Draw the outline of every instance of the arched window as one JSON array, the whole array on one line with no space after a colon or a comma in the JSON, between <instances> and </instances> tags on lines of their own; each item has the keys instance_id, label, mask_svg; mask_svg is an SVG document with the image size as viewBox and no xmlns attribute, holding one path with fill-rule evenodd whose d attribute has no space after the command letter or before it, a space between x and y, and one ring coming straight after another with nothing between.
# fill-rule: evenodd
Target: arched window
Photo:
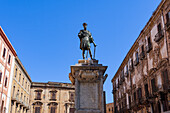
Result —
<instances>
[{"instance_id":1,"label":"arched window","mask_svg":"<svg viewBox=\"0 0 170 113\"><path fill-rule=\"evenodd\" d=\"M41 113L41 111L43 103L41 102L35 102L34 104L33 102L33 106L34 110L33 113Z\"/></svg>"},{"instance_id":2,"label":"arched window","mask_svg":"<svg viewBox=\"0 0 170 113\"><path fill-rule=\"evenodd\" d=\"M57 105L59 105L55 102L52 102L48 104L49 108L49 113L57 113Z\"/></svg>"}]
</instances>

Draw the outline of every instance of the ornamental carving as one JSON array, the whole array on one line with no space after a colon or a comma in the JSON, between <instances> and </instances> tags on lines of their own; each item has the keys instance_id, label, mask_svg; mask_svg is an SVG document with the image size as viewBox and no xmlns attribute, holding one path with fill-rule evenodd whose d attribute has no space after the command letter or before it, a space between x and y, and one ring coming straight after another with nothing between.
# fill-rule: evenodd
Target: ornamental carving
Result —
<instances>
[{"instance_id":1,"label":"ornamental carving","mask_svg":"<svg viewBox=\"0 0 170 113\"><path fill-rule=\"evenodd\" d=\"M84 82L89 81L95 81L99 79L99 72L96 70L80 70L77 76L77 79L80 81L86 81Z\"/></svg>"}]
</instances>

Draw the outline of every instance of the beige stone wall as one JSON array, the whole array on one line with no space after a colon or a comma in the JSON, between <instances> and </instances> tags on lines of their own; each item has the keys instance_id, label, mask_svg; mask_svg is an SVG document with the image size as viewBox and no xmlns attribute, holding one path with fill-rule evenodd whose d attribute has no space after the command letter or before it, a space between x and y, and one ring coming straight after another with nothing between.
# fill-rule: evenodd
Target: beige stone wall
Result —
<instances>
[{"instance_id":1,"label":"beige stone wall","mask_svg":"<svg viewBox=\"0 0 170 113\"><path fill-rule=\"evenodd\" d=\"M30 93L31 80L30 77L26 71L22 64L18 58L15 59L15 64L13 73L14 75L12 81L12 85L10 98L9 109L8 113L13 113L17 112L24 113L28 113L28 112L30 109L30 105L29 101Z\"/></svg>"},{"instance_id":2,"label":"beige stone wall","mask_svg":"<svg viewBox=\"0 0 170 113\"><path fill-rule=\"evenodd\" d=\"M70 113L70 108L74 108L74 99L71 101L71 93L74 94L75 90L74 92L74 88L71 84L67 83L47 82L49 83L37 83L33 82L31 88L30 105L31 108L30 113L35 113L35 108L36 106L40 106L41 108L41 113L50 113L50 107L51 103L55 104L54 107L56 107L55 113ZM56 93L56 98L53 100L51 100L51 91L55 91ZM40 99L36 99L37 95L37 91L39 91L41 92L41 96ZM73 94L73 99L74 97L74 95Z\"/></svg>"}]
</instances>

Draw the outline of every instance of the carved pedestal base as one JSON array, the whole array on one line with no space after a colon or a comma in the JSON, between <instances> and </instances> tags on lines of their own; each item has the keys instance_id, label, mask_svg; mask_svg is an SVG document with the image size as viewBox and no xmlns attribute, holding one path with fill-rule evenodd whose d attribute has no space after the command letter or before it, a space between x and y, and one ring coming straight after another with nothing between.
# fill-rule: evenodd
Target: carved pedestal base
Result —
<instances>
[{"instance_id":1,"label":"carved pedestal base","mask_svg":"<svg viewBox=\"0 0 170 113\"><path fill-rule=\"evenodd\" d=\"M96 60L79 60L79 63L73 66L71 66L71 72L69 75L69 77L71 81L75 86L75 105L76 109L75 113L104 113L104 108L103 91L103 84L106 78L105 76L104 78L104 74L107 68L107 66L102 66L102 64L98 64L98 61Z\"/></svg>"}]
</instances>

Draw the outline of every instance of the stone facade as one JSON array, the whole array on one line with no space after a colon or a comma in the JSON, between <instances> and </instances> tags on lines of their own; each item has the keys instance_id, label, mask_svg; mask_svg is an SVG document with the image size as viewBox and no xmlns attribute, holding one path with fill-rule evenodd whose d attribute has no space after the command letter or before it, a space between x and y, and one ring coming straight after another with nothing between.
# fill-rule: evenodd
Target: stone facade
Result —
<instances>
[{"instance_id":1,"label":"stone facade","mask_svg":"<svg viewBox=\"0 0 170 113\"><path fill-rule=\"evenodd\" d=\"M9 113L28 113L28 111L30 108L29 102L30 98L30 92L31 82L32 82L30 77L22 64L18 57L16 57L15 60L15 64L13 73L14 73L12 84L12 86L10 98L11 98L9 106Z\"/></svg>"},{"instance_id":2,"label":"stone facade","mask_svg":"<svg viewBox=\"0 0 170 113\"><path fill-rule=\"evenodd\" d=\"M0 113L7 113L9 108L8 106L10 101L10 96L12 84L13 71L14 65L14 59L17 55L12 45L3 31L0 25Z\"/></svg>"},{"instance_id":3,"label":"stone facade","mask_svg":"<svg viewBox=\"0 0 170 113\"><path fill-rule=\"evenodd\" d=\"M106 104L106 113L114 113L114 103L108 103L110 104Z\"/></svg>"},{"instance_id":4,"label":"stone facade","mask_svg":"<svg viewBox=\"0 0 170 113\"><path fill-rule=\"evenodd\" d=\"M161 113L170 111L170 54L170 0L162 0L161 2L144 28L141 32L139 36L127 54L121 65L112 80L113 86L114 105L114 109L115 113L127 113L125 112L134 113Z\"/></svg>"},{"instance_id":5,"label":"stone facade","mask_svg":"<svg viewBox=\"0 0 170 113\"><path fill-rule=\"evenodd\" d=\"M74 113L74 106L75 90L73 85L69 83L65 83L51 82L45 83L33 82L31 86L30 102L30 106L31 108L30 113Z\"/></svg>"},{"instance_id":6,"label":"stone facade","mask_svg":"<svg viewBox=\"0 0 170 113\"><path fill-rule=\"evenodd\" d=\"M104 74L107 68L107 66L103 66L102 64L98 64L98 60L79 60L78 64L71 66L71 72L69 75L70 81L71 79L72 84L75 84L75 96L76 94L75 102L75 106L76 110L75 113L104 113L104 100L103 85L107 77L107 74L105 77Z\"/></svg>"}]
</instances>

